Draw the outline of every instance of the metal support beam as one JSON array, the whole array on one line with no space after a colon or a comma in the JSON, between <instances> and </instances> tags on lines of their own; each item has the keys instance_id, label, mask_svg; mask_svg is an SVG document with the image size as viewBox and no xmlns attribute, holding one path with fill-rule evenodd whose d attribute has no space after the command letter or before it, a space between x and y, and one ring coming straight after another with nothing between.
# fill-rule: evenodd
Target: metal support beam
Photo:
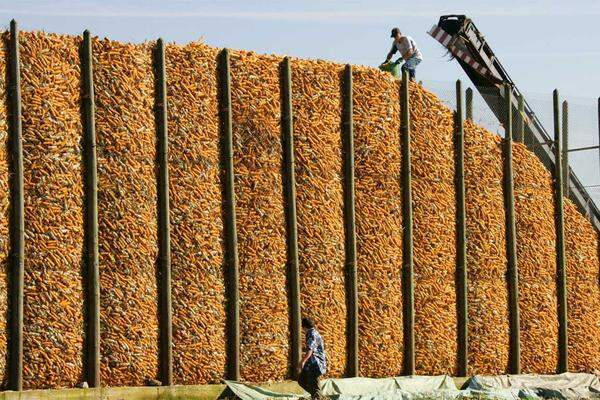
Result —
<instances>
[{"instance_id":1,"label":"metal support beam","mask_svg":"<svg viewBox=\"0 0 600 400\"><path fill-rule=\"evenodd\" d=\"M525 128L525 140L529 149L534 152L549 171L554 171L554 149L548 146L542 145L538 145L551 139L552 135L547 132L525 99L525 112L528 118ZM505 124L505 114L502 107L498 107L504 95L501 85L490 85L489 80L482 79L482 76L467 64L459 60L459 62L482 96L500 123ZM571 170L570 179L570 198L578 208L582 214L591 216L591 222L600 232L600 210L594 202L590 201L590 196L577 176ZM521 92L514 86L513 91L515 96ZM516 101L514 107L515 110L517 108Z\"/></svg>"},{"instance_id":2,"label":"metal support beam","mask_svg":"<svg viewBox=\"0 0 600 400\"><path fill-rule=\"evenodd\" d=\"M473 91L470 87L466 89L465 101L466 109L466 119L472 121L473 119Z\"/></svg>"},{"instance_id":3,"label":"metal support beam","mask_svg":"<svg viewBox=\"0 0 600 400\"><path fill-rule=\"evenodd\" d=\"M521 369L520 360L520 322L519 299L519 284L516 239L516 223L514 195L513 166L513 153L512 149L513 145L512 97L510 96L511 88L508 84L504 84L504 89L509 95L504 96L505 104L504 110L506 114L504 149L504 187L506 211L506 240L507 262L507 271L509 295L510 341L510 373L515 374L520 374Z\"/></svg>"},{"instance_id":4,"label":"metal support beam","mask_svg":"<svg viewBox=\"0 0 600 400\"><path fill-rule=\"evenodd\" d=\"M461 81L457 79L456 86L456 101L457 107L455 115L455 126L456 124L454 139L455 149L456 221L456 228L457 264L456 268L457 290L457 304L458 330L457 334L458 342L458 376L467 376L468 370L468 303L467 299L468 283L467 277L466 222L465 190L464 169L464 133L463 106Z\"/></svg>"},{"instance_id":5,"label":"metal support beam","mask_svg":"<svg viewBox=\"0 0 600 400\"><path fill-rule=\"evenodd\" d=\"M12 210L10 232L11 236L9 274L10 278L9 293L9 311L10 318L8 344L8 390L22 391L23 359L23 313L24 259L24 200L22 130L21 91L19 43L19 33L16 21L12 20L10 25L8 79L9 135L10 149L12 165L11 194Z\"/></svg>"},{"instance_id":6,"label":"metal support beam","mask_svg":"<svg viewBox=\"0 0 600 400\"><path fill-rule=\"evenodd\" d=\"M570 173L569 160L568 156L569 148L568 143L569 139L568 128L568 103L565 99L562 104L562 157L563 189L563 195L569 198L569 186L570 178L569 180Z\"/></svg>"},{"instance_id":7,"label":"metal support beam","mask_svg":"<svg viewBox=\"0 0 600 400\"><path fill-rule=\"evenodd\" d=\"M236 211L235 202L234 179L233 148L231 102L231 83L229 50L224 48L219 55L219 61L220 115L222 142L221 148L222 156L222 166L224 183L223 188L223 198L225 219L224 223L225 233L225 266L227 278L226 288L228 301L228 317L227 328L228 345L227 378L233 380L240 380L240 359L239 354L240 346L239 323L239 262L237 246Z\"/></svg>"},{"instance_id":8,"label":"metal support beam","mask_svg":"<svg viewBox=\"0 0 600 400\"><path fill-rule=\"evenodd\" d=\"M298 379L297 368L301 359L301 339L302 335L301 326L301 317L299 275L296 202L295 163L293 136L292 82L291 73L291 63L289 58L285 57L281 65L282 91L282 140L284 171L284 187L286 203L287 254L288 266L288 275L291 316L291 375L293 379Z\"/></svg>"},{"instance_id":9,"label":"metal support beam","mask_svg":"<svg viewBox=\"0 0 600 400\"><path fill-rule=\"evenodd\" d=\"M346 64L343 83L343 133L344 157L344 208L346 261L348 308L348 357L347 366L348 376L355 377L359 375L358 343L358 300L357 267L355 215L355 191L354 168L353 111L353 89L352 66Z\"/></svg>"},{"instance_id":10,"label":"metal support beam","mask_svg":"<svg viewBox=\"0 0 600 400\"><path fill-rule=\"evenodd\" d=\"M404 323L403 327L404 331L404 375L415 375L414 324L414 293L413 270L413 222L411 176L410 126L409 81L408 71L403 70L400 96L401 106L401 141L402 163L401 173L402 177L403 238L403 305Z\"/></svg>"},{"instance_id":11,"label":"metal support beam","mask_svg":"<svg viewBox=\"0 0 600 400\"><path fill-rule=\"evenodd\" d=\"M171 269L169 198L168 146L167 107L167 93L165 55L164 41L159 38L156 44L154 61L156 86L155 113L157 135L158 183L158 231L159 253L158 265L159 279L159 320L160 334L159 341L160 379L163 385L169 386L173 384L172 329Z\"/></svg>"},{"instance_id":12,"label":"metal support beam","mask_svg":"<svg viewBox=\"0 0 600 400\"><path fill-rule=\"evenodd\" d=\"M567 301L566 260L565 254L564 231L563 176L562 169L563 165L562 160L562 146L559 95L558 90L555 89L553 95L554 129L554 139L556 143L554 151L555 161L554 179L555 183L555 211L556 233L556 257L557 279L559 336L558 349L559 347L558 373L568 372L568 356Z\"/></svg>"},{"instance_id":13,"label":"metal support beam","mask_svg":"<svg viewBox=\"0 0 600 400\"><path fill-rule=\"evenodd\" d=\"M600 149L600 146L588 146L584 147L571 149L567 149L563 151L569 153L583 151L591 150ZM586 186L584 187L589 187L587 186Z\"/></svg>"},{"instance_id":14,"label":"metal support beam","mask_svg":"<svg viewBox=\"0 0 600 400\"><path fill-rule=\"evenodd\" d=\"M86 380L90 387L100 387L100 297L99 274L98 233L97 167L95 121L95 100L93 80L93 59L90 33L86 30L83 34L81 54L83 92L82 97L83 119L84 136L83 141L83 147L85 178L85 221L86 271L86 295L87 300L86 309L87 324L86 337Z\"/></svg>"}]
</instances>

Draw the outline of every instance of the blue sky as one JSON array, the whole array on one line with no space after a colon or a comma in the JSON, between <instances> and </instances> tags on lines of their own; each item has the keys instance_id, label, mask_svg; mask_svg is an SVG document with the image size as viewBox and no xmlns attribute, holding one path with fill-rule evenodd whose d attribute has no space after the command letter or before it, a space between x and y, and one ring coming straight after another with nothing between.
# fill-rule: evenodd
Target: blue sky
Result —
<instances>
[{"instance_id":1,"label":"blue sky","mask_svg":"<svg viewBox=\"0 0 600 400\"><path fill-rule=\"evenodd\" d=\"M598 28L600 0L536 0L514 1L461 0L453 1L429 0L400 1L378 0L329 0L311 1L289 0L255 1L126 0L4 0L0 5L0 19L6 26L11 18L16 18L24 29L41 29L54 32L80 34L86 27L99 36L137 42L162 37L168 41L185 42L203 37L206 42L214 46L250 49L261 52L283 54L378 66L390 46L389 29L395 25L414 37L424 53L425 60L419 68L419 79L450 82L459 78L467 79L455 61L449 62L441 46L425 33L442 14L466 14L473 19L520 88L528 92L549 93L557 86L566 95L595 98L600 95L600 47Z\"/></svg>"},{"instance_id":2,"label":"blue sky","mask_svg":"<svg viewBox=\"0 0 600 400\"><path fill-rule=\"evenodd\" d=\"M95 35L123 41L141 42L163 37L166 41L183 43L201 38L210 45L253 50L263 53L273 53L375 66L382 62L391 44L389 33L391 27L398 26L416 40L424 55L424 60L418 70L418 79L452 105L454 80L462 78L468 86L469 80L455 61L449 60L441 46L425 33L443 14L466 14L474 20L513 79L551 132L552 89L558 88L562 96L568 98L574 118L570 120L570 147L598 144L596 100L600 94L600 0L498 0L415 0L411 1L369 0L273 0L269 1L231 0L210 1L206 0L5 0L0 3L0 25L7 27L10 19L16 18L22 29L78 34L87 28ZM586 185L600 184L598 153L589 151L572 154L573 166ZM476 120L494 131L502 133L489 109L480 100ZM600 189L590 189L597 200L600 205Z\"/></svg>"}]
</instances>

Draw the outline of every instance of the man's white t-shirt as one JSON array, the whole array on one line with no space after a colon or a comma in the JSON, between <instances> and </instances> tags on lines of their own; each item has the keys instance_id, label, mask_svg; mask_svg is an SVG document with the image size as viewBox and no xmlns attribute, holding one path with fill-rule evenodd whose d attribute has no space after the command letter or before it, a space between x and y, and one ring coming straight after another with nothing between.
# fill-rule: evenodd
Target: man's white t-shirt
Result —
<instances>
[{"instance_id":1,"label":"man's white t-shirt","mask_svg":"<svg viewBox=\"0 0 600 400\"><path fill-rule=\"evenodd\" d=\"M416 43L412 37L406 35L402 36L407 40L403 40L399 43L394 40L391 51L393 53L399 51L401 55L406 53L409 49L413 51L413 57L414 57L422 61L422 55L416 44Z\"/></svg>"}]
</instances>

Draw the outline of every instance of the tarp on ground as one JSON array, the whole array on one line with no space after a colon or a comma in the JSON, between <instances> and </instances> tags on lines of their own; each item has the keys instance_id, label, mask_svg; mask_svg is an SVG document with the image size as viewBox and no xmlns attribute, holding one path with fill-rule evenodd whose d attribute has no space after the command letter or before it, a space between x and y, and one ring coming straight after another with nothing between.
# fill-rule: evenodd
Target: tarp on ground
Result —
<instances>
[{"instance_id":1,"label":"tarp on ground","mask_svg":"<svg viewBox=\"0 0 600 400\"><path fill-rule=\"evenodd\" d=\"M360 385L360 390L364 393L360 394L355 393L353 389L346 388L343 393L339 393L324 395L325 398L335 400L408 400L443 399L448 400L473 398L484 399L517 400L519 396L507 394L490 395L486 393L478 391L450 389L427 390L422 392L399 389L393 378L382 380L380 388L377 381L373 392L366 393L366 386L370 385L363 382L353 381ZM280 393L271 391L255 386L238 382L226 381L227 389L221 394L220 399L261 400L271 399L286 400L293 400L308 399L308 393L303 396L290 393Z\"/></svg>"},{"instance_id":2,"label":"tarp on ground","mask_svg":"<svg viewBox=\"0 0 600 400\"><path fill-rule=\"evenodd\" d=\"M489 392L508 391L513 392L517 392L520 398L530 397L566 399L600 398L600 380L598 376L594 374L578 373L565 373L556 375L537 375L533 374L517 375L504 375L490 376L476 375L469 379L465 384L465 389Z\"/></svg>"},{"instance_id":3,"label":"tarp on ground","mask_svg":"<svg viewBox=\"0 0 600 400\"><path fill-rule=\"evenodd\" d=\"M456 399L471 395L470 391L458 391L451 377L443 375L441 376L414 376L383 378L379 379L365 378L326 379L321 382L322 395L330 399L339 400L406 400L421 399L430 396L442 399ZM233 381L224 381L227 385L227 393L222 394L221 398L232 397L234 396L242 400L263 400L271 398L278 399L298 399L308 397L290 393L278 393L255 386ZM505 397L499 397L503 399L513 399Z\"/></svg>"},{"instance_id":4,"label":"tarp on ground","mask_svg":"<svg viewBox=\"0 0 600 400\"><path fill-rule=\"evenodd\" d=\"M358 378L326 379L322 381L321 386L322 394L327 396L344 394L359 395L369 395L401 390L410 393L430 392L436 390L455 390L457 389L452 378L446 375L438 376L413 376L382 378L377 379L371 378Z\"/></svg>"},{"instance_id":5,"label":"tarp on ground","mask_svg":"<svg viewBox=\"0 0 600 400\"><path fill-rule=\"evenodd\" d=\"M377 379L365 378L326 379L321 382L322 393L326 398L334 400L410 400L433 399L499 399L506 400L529 399L585 399L600 398L600 381L595 374L566 373L558 375L524 375L474 376L465 383L463 390L457 389L452 378L448 376L417 376L395 377ZM229 398L233 397L243 400L289 399L294 400L309 397L291 393L278 393L255 386L233 381L225 381L228 390L220 398Z\"/></svg>"},{"instance_id":6,"label":"tarp on ground","mask_svg":"<svg viewBox=\"0 0 600 400\"><path fill-rule=\"evenodd\" d=\"M284 400L289 399L291 400L303 398L303 396L290 393L280 393L261 388L257 386L234 381L225 380L224 382L227 387L223 393L218 397L221 399L237 398L243 400L255 400L278 399Z\"/></svg>"}]
</instances>

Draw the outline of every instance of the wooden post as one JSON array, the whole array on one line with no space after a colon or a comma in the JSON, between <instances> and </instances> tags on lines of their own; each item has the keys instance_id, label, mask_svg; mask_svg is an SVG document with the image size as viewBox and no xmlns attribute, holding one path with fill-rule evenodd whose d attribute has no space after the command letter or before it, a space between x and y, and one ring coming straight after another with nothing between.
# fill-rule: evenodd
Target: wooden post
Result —
<instances>
[{"instance_id":1,"label":"wooden post","mask_svg":"<svg viewBox=\"0 0 600 400\"><path fill-rule=\"evenodd\" d=\"M466 105L466 119L472 121L473 119L473 92L472 88L467 88L466 91L466 97L465 101Z\"/></svg>"},{"instance_id":2,"label":"wooden post","mask_svg":"<svg viewBox=\"0 0 600 400\"><path fill-rule=\"evenodd\" d=\"M346 270L348 294L348 362L347 369L349 377L355 377L359 375L358 343L358 299L356 253L355 204L354 157L353 124L353 88L352 65L347 65L344 72L343 91L343 131L344 159L344 215L346 239L345 244Z\"/></svg>"},{"instance_id":3,"label":"wooden post","mask_svg":"<svg viewBox=\"0 0 600 400\"><path fill-rule=\"evenodd\" d=\"M10 60L8 68L9 124L9 137L12 169L11 192L12 211L10 253L11 258L9 266L10 286L9 312L10 318L8 345L8 389L15 391L22 391L23 357L23 307L24 265L24 209L22 127L20 75L19 33L16 21L12 20L10 24L9 54Z\"/></svg>"},{"instance_id":4,"label":"wooden post","mask_svg":"<svg viewBox=\"0 0 600 400\"><path fill-rule=\"evenodd\" d=\"M556 238L556 256L557 278L558 309L559 329L559 341L558 345L559 349L558 373L568 372L568 346L567 315L567 295L566 266L564 234L563 176L562 169L562 142L560 124L560 116L559 93L555 88L553 95L554 127L554 142L555 164L554 178L555 182L555 204Z\"/></svg>"},{"instance_id":5,"label":"wooden post","mask_svg":"<svg viewBox=\"0 0 600 400\"><path fill-rule=\"evenodd\" d=\"M167 93L165 55L164 43L162 39L158 39L155 50L155 66L156 88L155 111L158 150L157 154L158 162L158 228L159 258L158 262L160 301L159 307L160 313L159 317L160 335L159 343L160 379L163 385L168 386L172 385L172 370L173 366L172 349L172 315L171 292L171 260L170 237L169 194L168 149L167 104Z\"/></svg>"},{"instance_id":6,"label":"wooden post","mask_svg":"<svg viewBox=\"0 0 600 400\"><path fill-rule=\"evenodd\" d=\"M401 170L402 178L403 235L403 282L404 344L404 375L415 375L414 327L414 301L413 266L413 225L411 178L410 123L409 84L409 78L407 70L403 70L400 98L401 102L401 136L402 166Z\"/></svg>"},{"instance_id":7,"label":"wooden post","mask_svg":"<svg viewBox=\"0 0 600 400\"><path fill-rule=\"evenodd\" d=\"M524 143L524 132L525 124L524 103L524 99L523 95L519 95L518 98L518 107L517 130L517 141L521 143Z\"/></svg>"},{"instance_id":8,"label":"wooden post","mask_svg":"<svg viewBox=\"0 0 600 400\"><path fill-rule=\"evenodd\" d=\"M456 268L457 290L457 302L458 330L457 334L458 344L458 376L467 376L468 368L468 308L467 293L468 287L467 283L466 246L466 218L465 195L464 166L464 129L462 92L461 81L457 79L456 86L456 101L457 107L455 115L456 128L454 137L455 143L455 157L456 163L455 167L456 191L456 226L457 264Z\"/></svg>"},{"instance_id":9,"label":"wooden post","mask_svg":"<svg viewBox=\"0 0 600 400\"><path fill-rule=\"evenodd\" d=\"M223 49L219 56L220 94L220 115L222 139L222 163L224 184L223 191L223 198L225 219L224 223L225 233L225 259L227 275L228 321L228 360L227 365L228 371L227 375L230 380L240 380L240 367L239 354L240 346L239 323L239 262L237 246L236 212L234 182L233 148L231 102L231 85L229 49Z\"/></svg>"},{"instance_id":10,"label":"wooden post","mask_svg":"<svg viewBox=\"0 0 600 400\"><path fill-rule=\"evenodd\" d=\"M100 297L99 274L98 235L97 167L95 121L95 100L93 78L93 65L92 44L89 31L84 30L81 54L83 92L82 97L84 140L83 147L85 178L85 214L86 282L87 299L86 310L87 324L86 339L86 379L90 387L100 387Z\"/></svg>"},{"instance_id":11,"label":"wooden post","mask_svg":"<svg viewBox=\"0 0 600 400\"><path fill-rule=\"evenodd\" d=\"M301 337L302 339L299 275L298 245L297 232L296 193L295 184L295 161L293 137L292 81L290 59L286 56L282 63L282 135L284 171L284 187L286 203L287 249L289 291L290 295L291 323L291 375L293 379L298 379L297 366L301 359Z\"/></svg>"},{"instance_id":12,"label":"wooden post","mask_svg":"<svg viewBox=\"0 0 600 400\"><path fill-rule=\"evenodd\" d=\"M509 294L510 328L510 372L513 374L520 374L520 323L519 300L518 269L516 239L516 223L514 197L513 164L513 158L512 147L513 143L512 120L512 91L510 85L504 84L505 96L505 104L506 120L505 129L504 154L505 172L504 177L506 213L506 239L507 261L507 271Z\"/></svg>"},{"instance_id":13,"label":"wooden post","mask_svg":"<svg viewBox=\"0 0 600 400\"><path fill-rule=\"evenodd\" d=\"M568 117L569 112L568 109L568 103L565 99L562 104L562 162L563 184L563 196L568 198L569 194L570 172L568 151L569 147L568 140L569 140Z\"/></svg>"}]
</instances>

